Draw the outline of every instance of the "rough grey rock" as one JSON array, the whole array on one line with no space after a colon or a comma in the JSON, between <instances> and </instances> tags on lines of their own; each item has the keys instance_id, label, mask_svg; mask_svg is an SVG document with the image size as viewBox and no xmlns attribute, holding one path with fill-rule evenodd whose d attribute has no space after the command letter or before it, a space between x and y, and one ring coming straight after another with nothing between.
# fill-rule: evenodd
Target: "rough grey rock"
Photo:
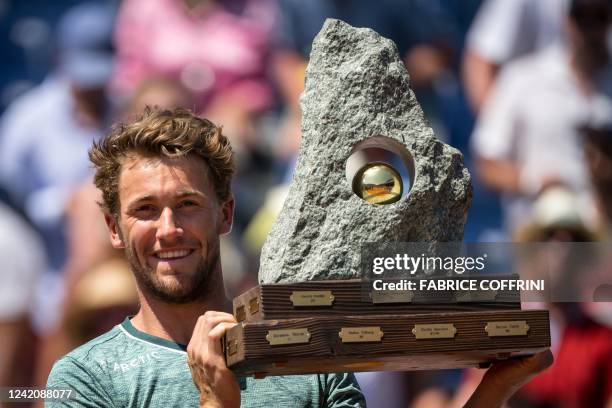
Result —
<instances>
[{"instance_id":1,"label":"rough grey rock","mask_svg":"<svg viewBox=\"0 0 612 408\"><path fill-rule=\"evenodd\" d=\"M258 279L261 283L294 282L321 279L346 279L360 276L360 245L369 242L406 242L413 241L436 242L461 241L471 195L470 177L460 152L436 139L423 114L409 85L409 77L393 42L366 28L354 28L339 20L328 19L314 41L307 71L305 89L301 97L302 121L302 139L296 170L284 207L263 248ZM415 174L413 186L407 195L393 205L371 205L355 195L346 177L345 165L356 144L367 139L372 142L372 136L385 136L399 142L413 157Z\"/></svg>"}]
</instances>

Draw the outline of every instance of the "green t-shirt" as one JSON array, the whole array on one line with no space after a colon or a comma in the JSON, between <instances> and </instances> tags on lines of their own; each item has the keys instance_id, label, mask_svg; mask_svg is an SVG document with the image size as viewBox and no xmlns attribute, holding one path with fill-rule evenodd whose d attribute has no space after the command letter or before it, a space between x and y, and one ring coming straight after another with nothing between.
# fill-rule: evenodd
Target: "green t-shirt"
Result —
<instances>
[{"instance_id":1,"label":"green t-shirt","mask_svg":"<svg viewBox=\"0 0 612 408\"><path fill-rule=\"evenodd\" d=\"M193 382L187 362L187 354L184 346L138 331L127 318L122 324L71 352L55 363L48 379L47 387L70 388L75 391L69 401L46 402L45 407L164 407L197 407L199 403L199 394ZM270 377L258 380L251 378L239 378L242 407L365 407L365 401L353 374L320 374L318 375Z\"/></svg>"}]
</instances>

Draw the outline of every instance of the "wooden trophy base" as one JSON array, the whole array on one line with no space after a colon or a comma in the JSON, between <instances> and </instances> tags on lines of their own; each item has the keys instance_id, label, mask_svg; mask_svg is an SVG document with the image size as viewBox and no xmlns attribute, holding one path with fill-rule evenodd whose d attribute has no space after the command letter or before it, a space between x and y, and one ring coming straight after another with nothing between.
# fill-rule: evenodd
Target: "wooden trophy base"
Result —
<instances>
[{"instance_id":1,"label":"wooden trophy base","mask_svg":"<svg viewBox=\"0 0 612 408\"><path fill-rule=\"evenodd\" d=\"M533 354L550 347L549 315L547 310L521 310L519 291L397 291L389 292L373 291L360 280L318 281L289 284L268 284L260 285L235 298L233 303L234 313L240 324L228 331L225 338L225 352L227 364L237 375L262 377L269 375L308 374L332 372L438 369L487 366L493 362L517 356Z\"/></svg>"},{"instance_id":2,"label":"wooden trophy base","mask_svg":"<svg viewBox=\"0 0 612 408\"><path fill-rule=\"evenodd\" d=\"M544 310L481 310L477 311L389 314L350 316L328 315L299 318L242 322L228 331L225 338L225 352L228 365L236 375L262 377L272 375L307 374L335 372L382 371L484 367L494 362L517 356L533 354L550 347L550 335L548 311Z\"/></svg>"}]
</instances>

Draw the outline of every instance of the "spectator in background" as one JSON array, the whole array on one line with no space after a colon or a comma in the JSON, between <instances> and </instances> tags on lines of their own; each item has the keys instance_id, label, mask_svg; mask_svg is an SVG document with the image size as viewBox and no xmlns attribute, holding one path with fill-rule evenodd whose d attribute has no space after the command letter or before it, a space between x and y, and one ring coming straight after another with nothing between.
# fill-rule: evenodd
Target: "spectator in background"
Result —
<instances>
[{"instance_id":1,"label":"spectator in background","mask_svg":"<svg viewBox=\"0 0 612 408\"><path fill-rule=\"evenodd\" d=\"M5 386L23 386L31 383L32 367L31 351L34 346L34 338L31 330L30 319L31 306L34 295L34 291L45 264L44 248L37 235L24 220L7 206L0 202L0 256L3 261L2 270L0 274L0 345L0 385Z\"/></svg>"},{"instance_id":2,"label":"spectator in background","mask_svg":"<svg viewBox=\"0 0 612 408\"><path fill-rule=\"evenodd\" d=\"M266 76L266 60L269 50L269 32L273 25L274 11L272 0L161 0L152 2L147 0L125 0L119 11L115 41L117 48L117 68L113 86L124 96L130 96L142 81L151 76L165 76L177 81L194 94L195 109L222 123L226 123L233 128L225 130L232 135L245 138L252 136L252 116L271 107L273 100L273 93Z\"/></svg>"},{"instance_id":3,"label":"spectator in background","mask_svg":"<svg viewBox=\"0 0 612 408\"><path fill-rule=\"evenodd\" d=\"M506 64L518 58L563 41L563 22L567 12L569 0L487 0L480 9L468 34L466 50L463 63L463 77L468 96L474 112L480 111L493 85L499 70Z\"/></svg>"},{"instance_id":4,"label":"spectator in background","mask_svg":"<svg viewBox=\"0 0 612 408\"><path fill-rule=\"evenodd\" d=\"M123 110L123 116L127 119L132 119L140 116L147 106L155 106L161 109L171 109L179 107L189 108L194 105L192 93L178 82L166 77L158 76L147 78L141 82L131 98L126 104Z\"/></svg>"},{"instance_id":5,"label":"spectator in background","mask_svg":"<svg viewBox=\"0 0 612 408\"><path fill-rule=\"evenodd\" d=\"M592 199L578 127L596 115L606 115L612 113L612 73L606 41L612 14L610 3L606 0L573 0L566 24L568 41L567 47L553 47L508 65L500 75L479 119L472 137L472 145L477 158L477 173L486 185L504 194L505 223L511 233L515 232L518 223L528 212L535 195L547 185L560 182L575 191L586 206Z\"/></svg>"},{"instance_id":6,"label":"spectator in background","mask_svg":"<svg viewBox=\"0 0 612 408\"><path fill-rule=\"evenodd\" d=\"M544 248L552 252L536 251L543 256L549 294L546 308L550 310L551 322L551 350L555 358L552 366L523 387L511 400L510 407L532 407L536 408L555 407L579 408L586 407L612 407L612 329L593 318L589 302L574 303L591 299L582 299L584 289L589 286L589 277L595 272L591 269L598 263L597 251L602 247L566 243L593 241L596 237L593 231L583 221L583 208L577 196L564 186L553 186L544 190L535 201L528 223L521 228L517 242L539 242L552 243ZM533 268L537 263L532 260L529 264ZM609 262L606 273L610 277ZM527 277L522 272L520 277Z\"/></svg>"},{"instance_id":7,"label":"spectator in background","mask_svg":"<svg viewBox=\"0 0 612 408\"><path fill-rule=\"evenodd\" d=\"M112 65L111 35L114 16L112 8L102 3L82 3L66 13L59 23L57 34L58 48L58 64L56 70L49 75L43 83L13 102L3 116L0 131L0 182L8 192L13 202L17 203L42 235L47 250L49 265L41 285L41 292L37 299L42 302L35 315L38 327L43 329L54 323L61 286L60 274L66 259L66 246L63 216L66 204L72 189L90 174L87 151L92 141L102 137L108 120L110 110L104 87L111 73Z\"/></svg>"},{"instance_id":8,"label":"spectator in background","mask_svg":"<svg viewBox=\"0 0 612 408\"><path fill-rule=\"evenodd\" d=\"M548 369L530 381L509 400L508 407L548 408L557 407L572 408L595 407L610 407L612 403L612 329L593 318L588 308L590 303L575 303L581 299L586 279L596 263L594 255L598 249L597 245L574 244L578 242L590 242L596 238L595 232L585 222L585 210L576 194L566 186L556 185L547 188L540 193L515 238L516 242L535 245L516 247L516 271L524 279L545 279L547 287L546 298L534 303L539 293L523 293L524 307L550 310L551 350L554 356L554 362ZM458 396L469 394L479 381L483 373L479 370L467 370L463 383L458 392Z\"/></svg>"},{"instance_id":9,"label":"spectator in background","mask_svg":"<svg viewBox=\"0 0 612 408\"><path fill-rule=\"evenodd\" d=\"M585 139L585 151L590 178L595 192L597 206L601 221L600 228L603 242L609 244L612 240L612 114L601 121L590 122L581 128ZM588 304L588 314L594 319L612 328L612 295L610 290L612 286L612 253L610 253L595 277L597 287L593 294L593 302Z\"/></svg>"},{"instance_id":10,"label":"spectator in background","mask_svg":"<svg viewBox=\"0 0 612 408\"><path fill-rule=\"evenodd\" d=\"M612 241L612 111L609 116L598 122L585 124L581 129L584 135L585 141L585 152L589 176L596 194L596 203L601 217L604 236L607 241Z\"/></svg>"}]
</instances>

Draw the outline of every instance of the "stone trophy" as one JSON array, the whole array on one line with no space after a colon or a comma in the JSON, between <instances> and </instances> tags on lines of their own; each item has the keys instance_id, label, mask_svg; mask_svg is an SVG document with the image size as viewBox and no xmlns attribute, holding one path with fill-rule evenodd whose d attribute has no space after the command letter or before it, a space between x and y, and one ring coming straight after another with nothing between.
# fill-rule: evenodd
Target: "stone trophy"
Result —
<instances>
[{"instance_id":1,"label":"stone trophy","mask_svg":"<svg viewBox=\"0 0 612 408\"><path fill-rule=\"evenodd\" d=\"M314 41L302 96L302 141L293 181L282 211L263 248L259 276L260 285L234 299L234 313L240 324L229 330L224 340L227 364L236 374L257 376L351 371L403 370L481 366L516 355L532 354L550 346L548 311L520 311L520 296L503 303L484 302L459 305L414 304L400 299L363 301L360 277L360 244L366 242L440 242L461 241L471 195L470 177L460 152L435 138L409 86L409 77L393 42L368 29L354 28L339 20L328 19ZM379 149L393 153L408 175L405 183L396 167L363 154L356 171L350 169L350 157Z\"/></svg>"}]
</instances>

